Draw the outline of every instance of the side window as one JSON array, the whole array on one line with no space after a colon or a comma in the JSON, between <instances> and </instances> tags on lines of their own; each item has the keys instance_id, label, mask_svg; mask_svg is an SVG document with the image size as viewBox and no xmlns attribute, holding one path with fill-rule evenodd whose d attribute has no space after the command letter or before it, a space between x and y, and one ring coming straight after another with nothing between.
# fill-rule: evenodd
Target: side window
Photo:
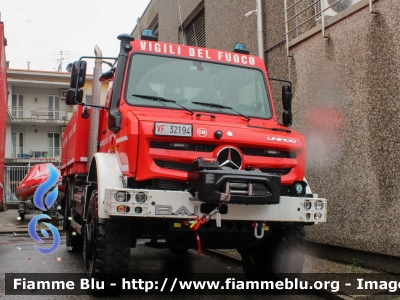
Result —
<instances>
[{"instance_id":1,"label":"side window","mask_svg":"<svg viewBox=\"0 0 400 300\"><path fill-rule=\"evenodd\" d=\"M12 146L12 157L15 158L20 158L24 152L24 132L12 132L11 136Z\"/></svg>"},{"instance_id":2,"label":"side window","mask_svg":"<svg viewBox=\"0 0 400 300\"><path fill-rule=\"evenodd\" d=\"M19 94L12 94L12 105L11 109L12 117L19 118L23 118L23 95Z\"/></svg>"}]
</instances>

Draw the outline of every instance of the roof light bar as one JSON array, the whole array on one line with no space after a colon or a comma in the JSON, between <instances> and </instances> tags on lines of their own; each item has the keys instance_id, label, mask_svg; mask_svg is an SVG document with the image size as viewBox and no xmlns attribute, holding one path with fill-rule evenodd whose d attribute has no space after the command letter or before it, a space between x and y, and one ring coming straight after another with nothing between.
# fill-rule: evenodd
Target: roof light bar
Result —
<instances>
[{"instance_id":1,"label":"roof light bar","mask_svg":"<svg viewBox=\"0 0 400 300\"><path fill-rule=\"evenodd\" d=\"M157 36L153 36L153 30L151 29L144 29L141 36L141 39L144 40L158 41L158 37Z\"/></svg>"},{"instance_id":2,"label":"roof light bar","mask_svg":"<svg viewBox=\"0 0 400 300\"><path fill-rule=\"evenodd\" d=\"M247 50L245 50L245 44L243 43L237 43L234 45L234 49L233 52L238 53L247 54L251 53Z\"/></svg>"}]
</instances>

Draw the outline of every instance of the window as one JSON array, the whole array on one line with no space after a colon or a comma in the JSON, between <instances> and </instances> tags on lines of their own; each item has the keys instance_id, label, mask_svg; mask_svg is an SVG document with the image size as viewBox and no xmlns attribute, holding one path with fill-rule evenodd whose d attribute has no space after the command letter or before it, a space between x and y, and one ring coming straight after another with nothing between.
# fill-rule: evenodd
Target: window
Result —
<instances>
[{"instance_id":1,"label":"window","mask_svg":"<svg viewBox=\"0 0 400 300\"><path fill-rule=\"evenodd\" d=\"M55 157L60 156L60 133L48 133L48 157Z\"/></svg>"},{"instance_id":2,"label":"window","mask_svg":"<svg viewBox=\"0 0 400 300\"><path fill-rule=\"evenodd\" d=\"M241 113L247 116L267 119L271 118L271 111L264 78L261 72L255 69L207 62L202 62L183 59L137 54L132 57L128 86L126 92L126 102L131 105L173 109L183 109L174 103L161 102L139 97L132 95L151 96L158 96L175 101L179 104L191 110L236 115ZM206 104L216 104L230 107L238 112L225 108L216 108Z\"/></svg>"},{"instance_id":3,"label":"window","mask_svg":"<svg viewBox=\"0 0 400 300\"><path fill-rule=\"evenodd\" d=\"M11 136L12 144L12 157L15 158L21 158L24 152L23 147L24 149L24 133L22 132L12 132Z\"/></svg>"},{"instance_id":4,"label":"window","mask_svg":"<svg viewBox=\"0 0 400 300\"><path fill-rule=\"evenodd\" d=\"M158 36L159 32L158 23L157 23L152 27L153 31L153 36Z\"/></svg>"},{"instance_id":5,"label":"window","mask_svg":"<svg viewBox=\"0 0 400 300\"><path fill-rule=\"evenodd\" d=\"M187 45L191 46L206 47L206 41L205 22L205 18L204 7L189 24L185 27L184 32L186 44Z\"/></svg>"},{"instance_id":6,"label":"window","mask_svg":"<svg viewBox=\"0 0 400 300\"><path fill-rule=\"evenodd\" d=\"M48 118L51 119L58 119L60 118L59 113L60 115L59 106L60 98L59 96L55 96L52 95L48 96Z\"/></svg>"},{"instance_id":7,"label":"window","mask_svg":"<svg viewBox=\"0 0 400 300\"><path fill-rule=\"evenodd\" d=\"M153 20L148 27L148 28L153 30L153 36L158 36L159 32L158 23L158 13Z\"/></svg>"},{"instance_id":8,"label":"window","mask_svg":"<svg viewBox=\"0 0 400 300\"><path fill-rule=\"evenodd\" d=\"M19 94L12 94L12 105L11 109L12 117L17 118L23 118L23 95Z\"/></svg>"}]
</instances>

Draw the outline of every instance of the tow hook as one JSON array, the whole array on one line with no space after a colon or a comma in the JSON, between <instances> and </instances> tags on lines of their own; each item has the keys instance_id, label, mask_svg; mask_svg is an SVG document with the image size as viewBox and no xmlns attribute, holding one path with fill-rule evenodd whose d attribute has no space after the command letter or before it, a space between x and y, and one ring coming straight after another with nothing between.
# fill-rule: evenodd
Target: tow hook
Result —
<instances>
[{"instance_id":1,"label":"tow hook","mask_svg":"<svg viewBox=\"0 0 400 300\"><path fill-rule=\"evenodd\" d=\"M255 238L260 239L262 239L264 235L264 223L262 222L253 222L252 225L254 228L254 234ZM260 228L261 230L260 234L258 234L257 229Z\"/></svg>"}]
</instances>

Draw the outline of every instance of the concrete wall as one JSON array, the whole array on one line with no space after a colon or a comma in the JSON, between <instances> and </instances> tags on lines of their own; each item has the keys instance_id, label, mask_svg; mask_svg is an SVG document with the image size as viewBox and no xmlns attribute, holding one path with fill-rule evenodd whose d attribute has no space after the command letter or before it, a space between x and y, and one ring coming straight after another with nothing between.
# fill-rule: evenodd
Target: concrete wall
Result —
<instances>
[{"instance_id":1,"label":"concrete wall","mask_svg":"<svg viewBox=\"0 0 400 300\"><path fill-rule=\"evenodd\" d=\"M320 31L290 48L293 58L287 59L285 44L281 42L285 36L283 0L263 1L264 15L264 45L267 50L266 63L270 78L292 79L294 87L293 112L294 129L304 134L308 143L308 163L306 176L314 192L328 199L329 207L328 223L308 229L308 239L312 241L390 255L400 256L400 228L398 220L400 216L400 129L399 46L400 42L399 23L400 0L375 0L374 7L381 13L377 16L370 14L368 5L325 29L330 39L322 39ZM206 27L206 45L213 48L231 50L235 42L244 42L253 55L257 52L256 31L256 17L245 18L243 14L255 8L255 1L235 0L234 5L228 0L204 0ZM150 4L152 16L144 16L142 20L152 21L157 12L158 5L159 35L161 41L175 42L179 40L179 15L177 9L178 0L162 0ZM201 1L180 1L183 22ZM271 83L279 118L282 112L280 103L281 83ZM306 24L307 30L301 29L298 34L308 32L315 24ZM367 0L360 0L361 4L366 5Z\"/></svg>"},{"instance_id":2,"label":"concrete wall","mask_svg":"<svg viewBox=\"0 0 400 300\"><path fill-rule=\"evenodd\" d=\"M381 13L377 16L370 14L367 6L325 29L330 39L321 38L321 32L291 47L290 74L294 84L294 128L305 135L308 145L308 160L306 176L315 192L329 200L329 220L326 224L308 229L308 239L312 241L390 255L400 256L400 228L398 221L400 214L400 163L399 72L400 57L399 52L400 37L398 29L400 2L396 0L374 1L375 8ZM285 46L283 45L268 53L267 60L269 72L277 76L284 76L287 71ZM274 0L268 2L268 11L283 11L282 1ZM278 41L284 32L283 25L268 36L268 40ZM277 21L276 14L270 13L267 18L271 28Z\"/></svg>"},{"instance_id":3,"label":"concrete wall","mask_svg":"<svg viewBox=\"0 0 400 300\"><path fill-rule=\"evenodd\" d=\"M314 79L322 73L330 75L320 84L327 87L318 92L299 91L299 98L308 98L310 107L316 104L325 105L318 100L324 90L329 91L323 95L332 95L327 102L343 116L342 124L338 124L334 127L337 131L334 139L330 139L331 148L322 153L323 157L333 157L324 164L311 160L309 171L310 177L321 178L321 174L331 170L331 178L339 183L338 189L327 188L331 179L327 177L317 183L327 195L331 194L332 201L330 222L318 230L310 231L311 238L321 242L392 255L400 256L400 228L398 220L400 216L400 137L399 66L400 58L399 51L400 37L398 29L400 1L380 1L375 5L382 13L375 18L368 14L368 7L329 29L330 40L323 43L315 41L314 46L303 44L293 49L299 58L306 53L315 49L317 54L314 60L295 61L293 70L300 86L298 69L305 73L313 67L321 67L320 74L315 72ZM310 138L314 134L311 128L305 126L306 136ZM311 77L304 84L311 86ZM320 232L332 232L322 237ZM314 151L308 155L313 157Z\"/></svg>"}]
</instances>

